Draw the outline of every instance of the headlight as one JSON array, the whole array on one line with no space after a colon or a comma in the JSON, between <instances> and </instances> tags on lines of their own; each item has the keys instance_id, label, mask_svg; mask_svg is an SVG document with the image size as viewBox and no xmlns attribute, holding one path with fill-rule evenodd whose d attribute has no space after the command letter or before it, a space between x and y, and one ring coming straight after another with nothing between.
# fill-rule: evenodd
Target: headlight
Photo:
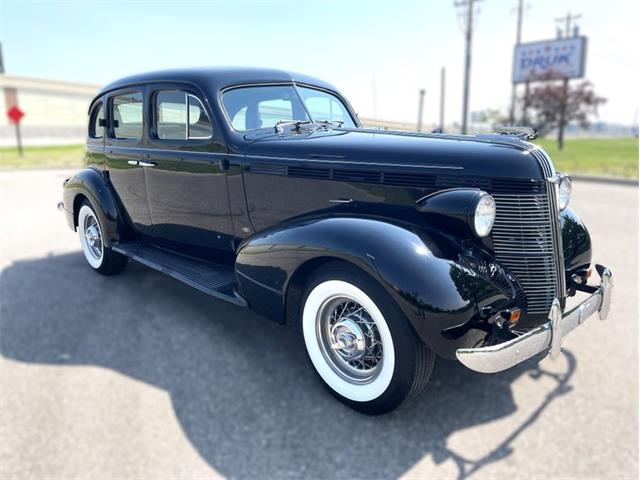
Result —
<instances>
[{"instance_id":1,"label":"headlight","mask_svg":"<svg viewBox=\"0 0 640 480\"><path fill-rule=\"evenodd\" d=\"M431 224L443 229L450 229L462 235L475 235L482 238L487 236L491 232L496 216L496 205L492 195L476 188L453 188L447 190L443 190L423 197L416 202L416 208L423 213L428 214Z\"/></svg>"},{"instance_id":2,"label":"headlight","mask_svg":"<svg viewBox=\"0 0 640 480\"><path fill-rule=\"evenodd\" d=\"M486 237L490 233L494 223L496 215L496 205L492 196L486 193L483 193L480 198L475 208L474 225L475 233L480 237Z\"/></svg>"},{"instance_id":3,"label":"headlight","mask_svg":"<svg viewBox=\"0 0 640 480\"><path fill-rule=\"evenodd\" d=\"M558 206L560 211L564 210L569 204L571 196L572 190L572 183L570 177L563 175L560 179L558 186Z\"/></svg>"}]
</instances>

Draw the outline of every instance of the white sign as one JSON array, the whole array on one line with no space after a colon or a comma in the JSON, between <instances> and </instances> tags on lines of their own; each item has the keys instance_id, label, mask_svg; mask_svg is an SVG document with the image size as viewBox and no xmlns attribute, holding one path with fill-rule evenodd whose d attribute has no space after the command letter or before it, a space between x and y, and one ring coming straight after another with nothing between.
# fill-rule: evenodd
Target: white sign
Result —
<instances>
[{"instance_id":1,"label":"white sign","mask_svg":"<svg viewBox=\"0 0 640 480\"><path fill-rule=\"evenodd\" d=\"M568 78L578 78L584 75L586 49L586 37L572 37L568 38L520 44L515 46L514 54L513 83L521 83L529 81L538 81Z\"/></svg>"}]
</instances>

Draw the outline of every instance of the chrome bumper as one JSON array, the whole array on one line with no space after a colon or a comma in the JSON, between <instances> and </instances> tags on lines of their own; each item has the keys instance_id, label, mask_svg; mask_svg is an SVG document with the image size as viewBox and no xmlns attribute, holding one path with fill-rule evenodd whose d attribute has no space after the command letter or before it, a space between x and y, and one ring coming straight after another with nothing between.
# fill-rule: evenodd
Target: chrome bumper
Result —
<instances>
[{"instance_id":1,"label":"chrome bumper","mask_svg":"<svg viewBox=\"0 0 640 480\"><path fill-rule=\"evenodd\" d=\"M554 300L550 310L549 321L543 325L523 335L503 343L485 347L457 349L456 354L458 360L468 368L483 373L494 373L508 369L546 350L553 357L559 355L563 338L598 311L601 321L607 317L611 301L612 277L611 270L597 264L596 269L602 279L599 287L592 287L595 291L582 303L563 315L558 299Z\"/></svg>"}]
</instances>

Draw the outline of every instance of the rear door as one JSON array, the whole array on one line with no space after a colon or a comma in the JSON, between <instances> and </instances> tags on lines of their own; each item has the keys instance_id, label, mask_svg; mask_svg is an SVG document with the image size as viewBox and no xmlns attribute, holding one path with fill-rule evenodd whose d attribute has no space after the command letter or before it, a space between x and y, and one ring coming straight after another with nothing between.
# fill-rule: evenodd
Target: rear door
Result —
<instances>
[{"instance_id":1,"label":"rear door","mask_svg":"<svg viewBox=\"0 0 640 480\"><path fill-rule=\"evenodd\" d=\"M136 232L145 235L152 235L152 224L147 199L144 169L139 163L142 158L142 149L145 140L144 127L144 88L117 91L109 95L107 102L108 121L107 138L105 149L105 159L111 182L127 213L133 228Z\"/></svg>"},{"instance_id":2,"label":"rear door","mask_svg":"<svg viewBox=\"0 0 640 480\"><path fill-rule=\"evenodd\" d=\"M147 194L156 242L174 250L194 256L220 260L220 256L232 252L233 227L230 214L226 175L224 170L226 150L219 131L202 95L189 87L181 84L158 84L147 87L147 100L150 106L149 112L150 120L148 147L143 156L142 162L146 171Z\"/></svg>"}]
</instances>

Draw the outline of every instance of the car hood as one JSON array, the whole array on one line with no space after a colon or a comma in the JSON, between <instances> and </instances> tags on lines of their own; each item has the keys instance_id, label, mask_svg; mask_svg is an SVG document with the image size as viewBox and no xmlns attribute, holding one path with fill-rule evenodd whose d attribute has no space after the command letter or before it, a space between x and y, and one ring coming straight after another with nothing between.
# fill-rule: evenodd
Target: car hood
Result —
<instances>
[{"instance_id":1,"label":"car hood","mask_svg":"<svg viewBox=\"0 0 640 480\"><path fill-rule=\"evenodd\" d=\"M396 166L413 170L417 169L439 173L527 179L543 178L541 167L532 152L537 147L513 137L493 135L481 136L459 136L440 134L421 134L363 129L321 129L308 132L296 133L291 132L279 133L262 130L248 134L244 137L249 143L243 153L250 157L343 163L355 166L359 163L369 166L374 165L382 167Z\"/></svg>"}]
</instances>

